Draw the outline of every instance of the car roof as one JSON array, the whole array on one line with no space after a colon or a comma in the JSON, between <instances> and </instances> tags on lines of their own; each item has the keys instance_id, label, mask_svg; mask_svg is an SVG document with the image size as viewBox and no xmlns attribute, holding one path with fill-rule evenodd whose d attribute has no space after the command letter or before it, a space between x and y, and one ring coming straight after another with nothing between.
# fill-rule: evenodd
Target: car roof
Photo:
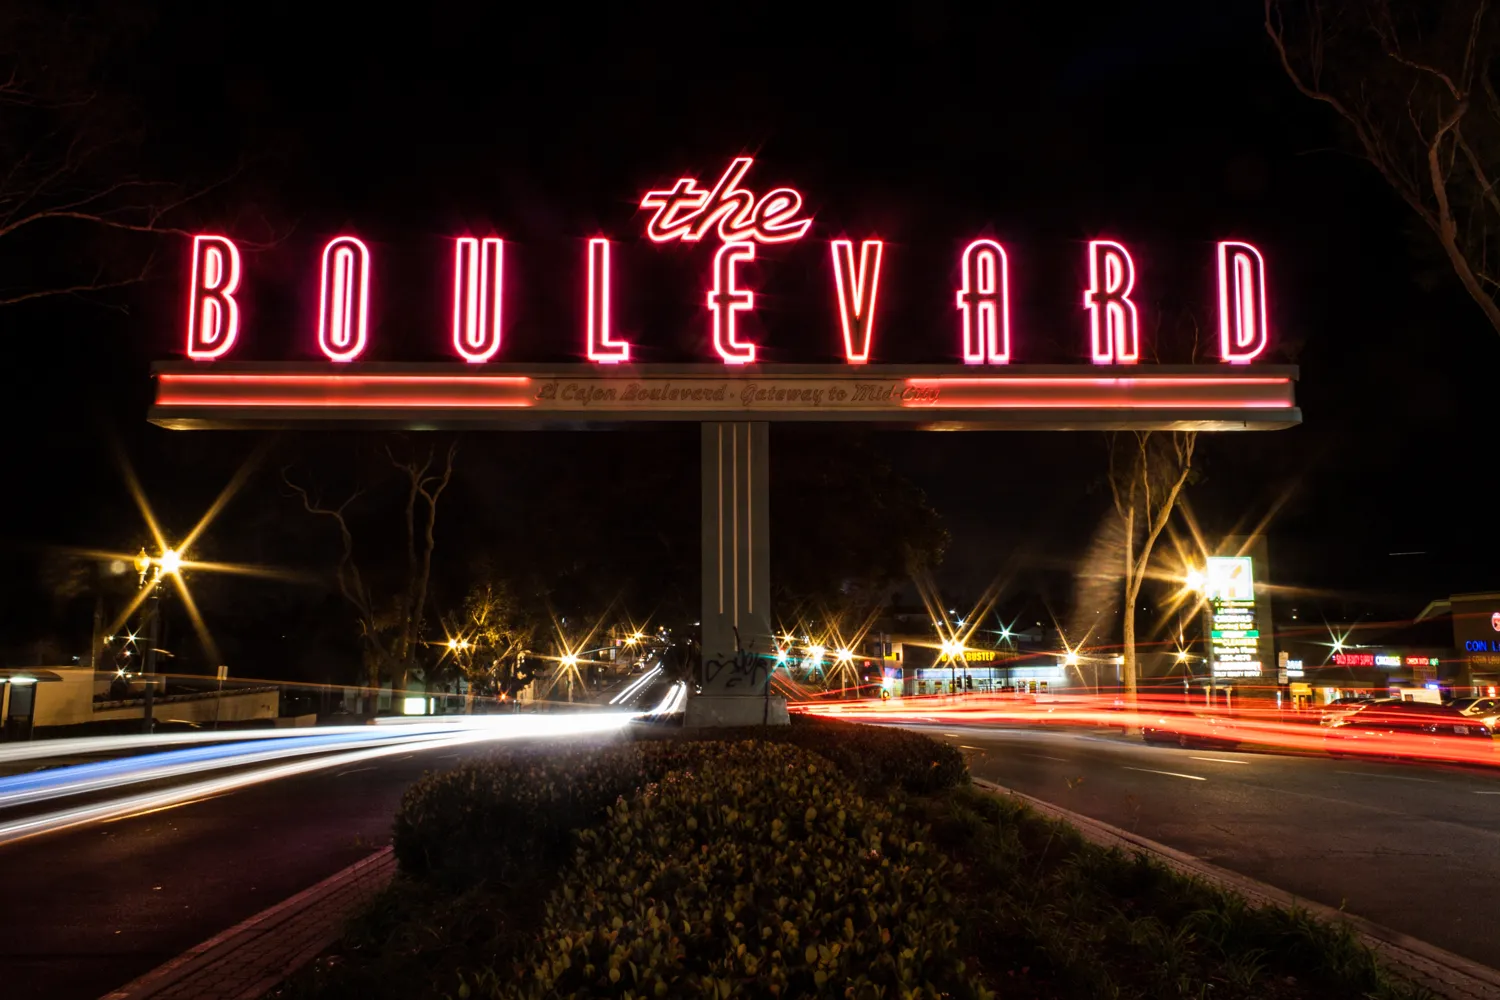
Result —
<instances>
[{"instance_id":1,"label":"car roof","mask_svg":"<svg viewBox=\"0 0 1500 1000\"><path fill-rule=\"evenodd\" d=\"M1462 715L1459 710L1446 705L1414 701L1405 701L1397 699L1389 699L1373 703L1362 710L1360 714L1368 712L1374 714L1394 712L1413 714L1438 715Z\"/></svg>"}]
</instances>

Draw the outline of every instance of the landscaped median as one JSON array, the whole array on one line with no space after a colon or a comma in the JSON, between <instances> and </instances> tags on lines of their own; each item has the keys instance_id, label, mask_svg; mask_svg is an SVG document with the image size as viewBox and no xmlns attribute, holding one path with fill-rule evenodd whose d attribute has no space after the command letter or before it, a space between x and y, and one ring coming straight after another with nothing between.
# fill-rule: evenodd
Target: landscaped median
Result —
<instances>
[{"instance_id":1,"label":"landscaped median","mask_svg":"<svg viewBox=\"0 0 1500 1000\"><path fill-rule=\"evenodd\" d=\"M396 820L395 848L403 874L349 930L339 948L280 989L282 998L844 997L865 998L1303 998L1416 997L1416 990L1388 977L1352 932L1294 911L1255 907L1146 859L1086 844L1075 830L971 786L955 749L906 731L802 718L783 729L505 751L415 784Z\"/></svg>"}]
</instances>

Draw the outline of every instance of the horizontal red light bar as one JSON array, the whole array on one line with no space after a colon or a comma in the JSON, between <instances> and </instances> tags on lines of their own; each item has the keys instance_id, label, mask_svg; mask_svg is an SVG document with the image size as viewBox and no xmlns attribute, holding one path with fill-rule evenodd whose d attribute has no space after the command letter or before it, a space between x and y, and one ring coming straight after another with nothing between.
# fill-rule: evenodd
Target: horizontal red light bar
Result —
<instances>
[{"instance_id":1,"label":"horizontal red light bar","mask_svg":"<svg viewBox=\"0 0 1500 1000\"><path fill-rule=\"evenodd\" d=\"M938 377L906 379L909 390L927 390L907 394L902 405L912 408L962 409L1087 409L1110 408L1151 409L1167 408L1274 409L1295 407L1292 379L1281 377L1185 377L1009 376L1000 375L989 377Z\"/></svg>"},{"instance_id":2,"label":"horizontal red light bar","mask_svg":"<svg viewBox=\"0 0 1500 1000\"><path fill-rule=\"evenodd\" d=\"M219 406L285 408L327 407L412 409L421 408L496 408L532 406L530 377L493 375L373 375L164 373L159 374L158 406Z\"/></svg>"}]
</instances>

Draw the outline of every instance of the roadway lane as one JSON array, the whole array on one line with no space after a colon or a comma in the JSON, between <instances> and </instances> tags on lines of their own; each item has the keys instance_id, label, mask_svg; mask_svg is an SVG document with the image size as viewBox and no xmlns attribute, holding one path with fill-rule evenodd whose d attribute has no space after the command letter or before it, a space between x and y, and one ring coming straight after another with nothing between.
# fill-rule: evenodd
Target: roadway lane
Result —
<instances>
[{"instance_id":1,"label":"roadway lane","mask_svg":"<svg viewBox=\"0 0 1500 1000\"><path fill-rule=\"evenodd\" d=\"M230 926L290 896L389 843L392 818L405 788L425 771L445 769L504 744L480 743L418 750L254 786L212 798L0 846L0 993L10 1000L93 1000Z\"/></svg>"},{"instance_id":2,"label":"roadway lane","mask_svg":"<svg viewBox=\"0 0 1500 1000\"><path fill-rule=\"evenodd\" d=\"M1346 910L1495 968L1500 968L1500 774L1440 765L1413 765L1152 746L1116 735L934 724L908 726L966 749L973 774L1136 833L1311 900Z\"/></svg>"}]
</instances>

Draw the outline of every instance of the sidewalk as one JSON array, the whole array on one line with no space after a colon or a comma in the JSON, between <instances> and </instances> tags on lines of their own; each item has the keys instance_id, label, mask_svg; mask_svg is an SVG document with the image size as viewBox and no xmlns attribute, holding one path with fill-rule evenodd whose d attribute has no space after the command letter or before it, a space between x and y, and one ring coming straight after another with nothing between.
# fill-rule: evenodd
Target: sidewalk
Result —
<instances>
[{"instance_id":1,"label":"sidewalk","mask_svg":"<svg viewBox=\"0 0 1500 1000\"><path fill-rule=\"evenodd\" d=\"M339 938L346 921L387 885L396 868L392 849L388 846L306 890L254 916L100 999L114 1000L256 1000Z\"/></svg>"},{"instance_id":2,"label":"sidewalk","mask_svg":"<svg viewBox=\"0 0 1500 1000\"><path fill-rule=\"evenodd\" d=\"M1348 923L1389 971L1448 1000L1500 1000L1500 972L1391 929L1292 894L1219 867L1168 846L989 781L975 777L974 785L984 790L1014 797L1048 818L1064 821L1078 829L1085 839L1100 846L1147 854L1175 871L1244 896L1254 904L1302 909L1326 921Z\"/></svg>"}]
</instances>

